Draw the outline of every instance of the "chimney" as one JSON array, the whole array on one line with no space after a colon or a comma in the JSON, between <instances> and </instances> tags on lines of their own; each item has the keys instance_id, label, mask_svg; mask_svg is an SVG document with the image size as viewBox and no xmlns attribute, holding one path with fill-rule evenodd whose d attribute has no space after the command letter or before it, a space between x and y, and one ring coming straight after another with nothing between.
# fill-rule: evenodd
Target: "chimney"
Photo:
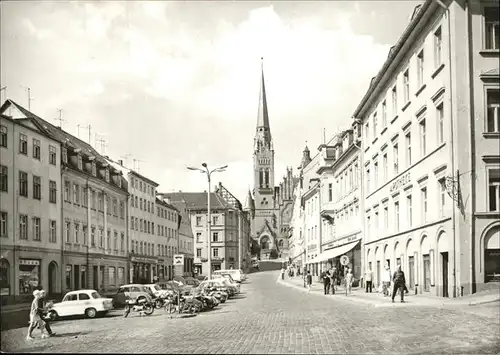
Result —
<instances>
[{"instance_id":1,"label":"chimney","mask_svg":"<svg viewBox=\"0 0 500 355\"><path fill-rule=\"evenodd\" d=\"M122 166L123 166L123 160L118 160L119 165Z\"/></svg>"}]
</instances>

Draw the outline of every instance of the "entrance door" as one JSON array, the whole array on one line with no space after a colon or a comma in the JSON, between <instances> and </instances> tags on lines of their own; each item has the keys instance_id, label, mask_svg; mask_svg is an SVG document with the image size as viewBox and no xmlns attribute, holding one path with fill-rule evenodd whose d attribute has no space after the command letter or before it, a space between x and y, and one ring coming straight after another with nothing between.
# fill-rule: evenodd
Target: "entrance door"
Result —
<instances>
[{"instance_id":1,"label":"entrance door","mask_svg":"<svg viewBox=\"0 0 500 355\"><path fill-rule=\"evenodd\" d=\"M408 264L409 282L409 288L412 289L414 288L415 284L415 263L414 256L409 256L408 260Z\"/></svg>"},{"instance_id":2,"label":"entrance door","mask_svg":"<svg viewBox=\"0 0 500 355\"><path fill-rule=\"evenodd\" d=\"M83 289L87 288L87 283L86 272L87 274L86 266L82 266L81 275L81 288Z\"/></svg>"},{"instance_id":3,"label":"entrance door","mask_svg":"<svg viewBox=\"0 0 500 355\"><path fill-rule=\"evenodd\" d=\"M98 266L93 266L93 286L94 290L99 290L98 275Z\"/></svg>"},{"instance_id":4,"label":"entrance door","mask_svg":"<svg viewBox=\"0 0 500 355\"><path fill-rule=\"evenodd\" d=\"M428 254L424 255L423 256L423 264L424 290L425 292L429 292L430 290L430 255Z\"/></svg>"},{"instance_id":5,"label":"entrance door","mask_svg":"<svg viewBox=\"0 0 500 355\"><path fill-rule=\"evenodd\" d=\"M441 254L442 270L443 290L443 297L449 297L448 290L448 252L444 252L442 253Z\"/></svg>"},{"instance_id":6,"label":"entrance door","mask_svg":"<svg viewBox=\"0 0 500 355\"><path fill-rule=\"evenodd\" d=\"M48 270L48 293L49 295L53 295L56 291L57 270L57 265L53 262L52 261L49 265Z\"/></svg>"},{"instance_id":7,"label":"entrance door","mask_svg":"<svg viewBox=\"0 0 500 355\"><path fill-rule=\"evenodd\" d=\"M376 272L377 280L377 287L380 286L381 282L381 265L380 261L377 261L377 268Z\"/></svg>"},{"instance_id":8,"label":"entrance door","mask_svg":"<svg viewBox=\"0 0 500 355\"><path fill-rule=\"evenodd\" d=\"M74 273L74 288L75 290L79 290L80 288L80 269L79 265L74 265L73 269Z\"/></svg>"}]
</instances>

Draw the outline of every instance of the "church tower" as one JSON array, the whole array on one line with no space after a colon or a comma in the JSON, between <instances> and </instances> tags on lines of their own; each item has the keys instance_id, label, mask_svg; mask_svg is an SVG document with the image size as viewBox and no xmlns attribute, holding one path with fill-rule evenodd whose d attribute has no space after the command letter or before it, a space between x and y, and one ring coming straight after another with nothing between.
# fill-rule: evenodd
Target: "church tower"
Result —
<instances>
[{"instance_id":1,"label":"church tower","mask_svg":"<svg viewBox=\"0 0 500 355\"><path fill-rule=\"evenodd\" d=\"M276 240L278 225L278 216L275 203L274 178L274 149L270 127L263 69L263 63L261 63L261 79L259 101L256 130L254 141L254 150L253 154L254 170L254 189L253 189L255 213L253 223L252 234L259 244L261 251L261 258L268 256L272 257L271 251L276 249Z\"/></svg>"}]
</instances>

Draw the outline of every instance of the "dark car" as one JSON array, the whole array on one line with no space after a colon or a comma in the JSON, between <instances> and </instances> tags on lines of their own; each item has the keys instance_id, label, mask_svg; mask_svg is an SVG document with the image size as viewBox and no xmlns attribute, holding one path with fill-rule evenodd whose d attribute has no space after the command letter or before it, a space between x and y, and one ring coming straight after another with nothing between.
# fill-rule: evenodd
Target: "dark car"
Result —
<instances>
[{"instance_id":1,"label":"dark car","mask_svg":"<svg viewBox=\"0 0 500 355\"><path fill-rule=\"evenodd\" d=\"M155 298L155 297L151 290L143 285L139 284L130 284L128 285L124 285L120 286L120 287L115 295L113 295L113 306L116 308L120 308L124 306L127 299L135 299L139 300L139 299L143 298L150 302Z\"/></svg>"}]
</instances>

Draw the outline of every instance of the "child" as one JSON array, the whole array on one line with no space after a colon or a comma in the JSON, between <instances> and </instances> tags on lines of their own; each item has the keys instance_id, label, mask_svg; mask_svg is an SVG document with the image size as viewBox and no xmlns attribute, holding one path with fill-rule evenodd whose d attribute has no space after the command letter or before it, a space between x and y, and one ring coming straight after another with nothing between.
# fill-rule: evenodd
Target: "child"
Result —
<instances>
[{"instance_id":1,"label":"child","mask_svg":"<svg viewBox=\"0 0 500 355\"><path fill-rule=\"evenodd\" d=\"M308 291L311 291L312 279L312 274L311 276L310 271L307 271L307 285Z\"/></svg>"},{"instance_id":2,"label":"child","mask_svg":"<svg viewBox=\"0 0 500 355\"><path fill-rule=\"evenodd\" d=\"M353 276L352 271L353 270L349 269L347 275L345 277L346 283L346 287L349 294L351 293L352 289Z\"/></svg>"}]
</instances>

